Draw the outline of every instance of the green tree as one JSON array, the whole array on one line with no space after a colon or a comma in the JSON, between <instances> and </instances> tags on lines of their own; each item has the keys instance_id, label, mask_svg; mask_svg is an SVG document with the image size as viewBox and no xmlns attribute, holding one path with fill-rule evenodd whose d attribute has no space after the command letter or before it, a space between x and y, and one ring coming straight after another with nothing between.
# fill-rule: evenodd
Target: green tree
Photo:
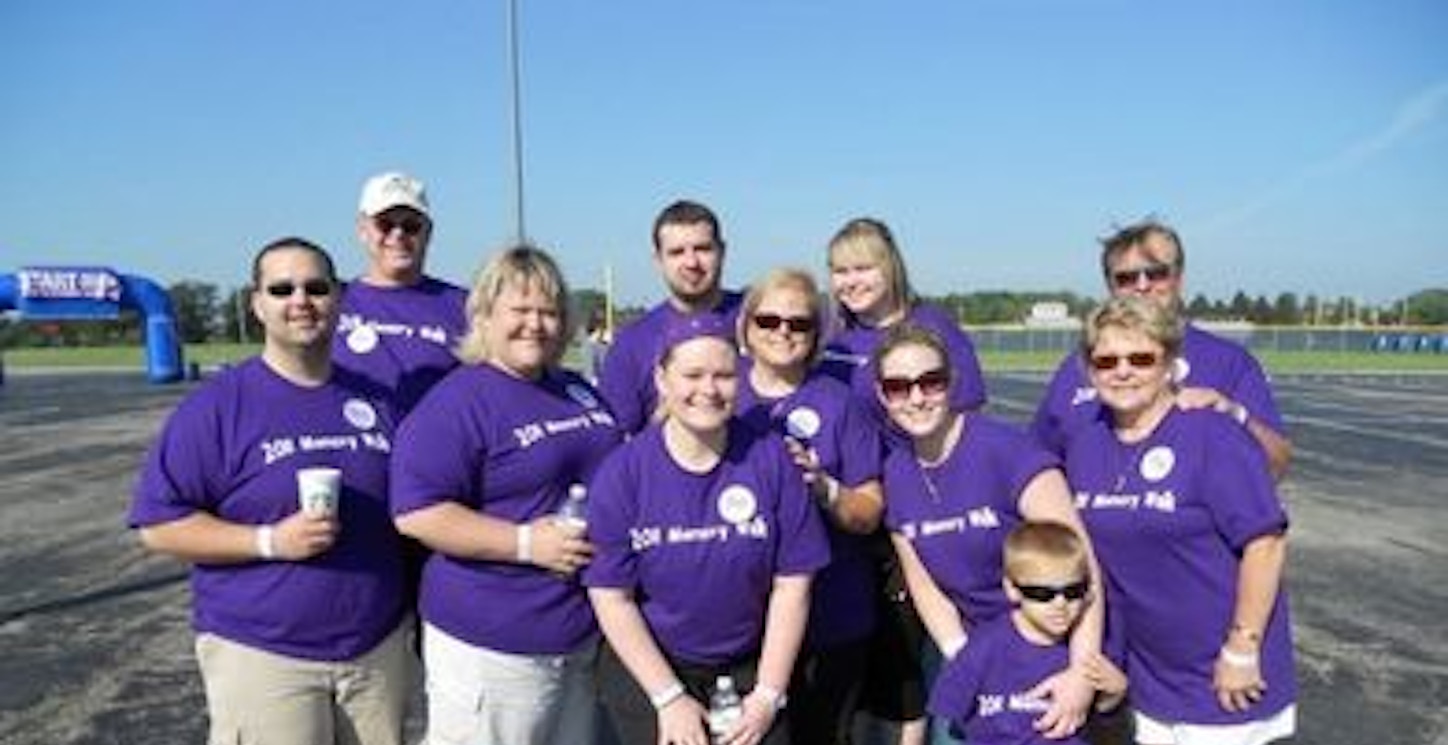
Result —
<instances>
[{"instance_id":1,"label":"green tree","mask_svg":"<svg viewBox=\"0 0 1448 745\"><path fill-rule=\"evenodd\" d=\"M262 337L261 327L250 309L250 290L246 287L239 287L232 290L218 308L219 325L217 336L225 341L241 343L247 342L258 343Z\"/></svg>"},{"instance_id":2,"label":"green tree","mask_svg":"<svg viewBox=\"0 0 1448 745\"><path fill-rule=\"evenodd\" d=\"M169 286L168 291L176 317L178 334L184 343L203 343L209 340L217 329L218 307L218 289L214 284L184 280Z\"/></svg>"},{"instance_id":3,"label":"green tree","mask_svg":"<svg viewBox=\"0 0 1448 745\"><path fill-rule=\"evenodd\" d=\"M1448 289L1440 288L1433 288L1420 291L1409 296L1406 300L1406 322L1411 324L1434 325L1448 324Z\"/></svg>"}]
</instances>

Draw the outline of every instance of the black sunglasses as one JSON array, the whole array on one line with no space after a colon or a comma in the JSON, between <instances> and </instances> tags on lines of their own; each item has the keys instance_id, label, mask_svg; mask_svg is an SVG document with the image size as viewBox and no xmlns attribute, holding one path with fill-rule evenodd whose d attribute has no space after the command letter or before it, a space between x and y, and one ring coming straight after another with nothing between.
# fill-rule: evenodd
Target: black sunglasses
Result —
<instances>
[{"instance_id":1,"label":"black sunglasses","mask_svg":"<svg viewBox=\"0 0 1448 745\"><path fill-rule=\"evenodd\" d=\"M1085 580L1061 586L1032 585L1012 583L1023 597L1034 602L1047 603L1060 596L1069 601L1075 601L1084 598L1089 590L1089 585Z\"/></svg>"},{"instance_id":2,"label":"black sunglasses","mask_svg":"<svg viewBox=\"0 0 1448 745\"><path fill-rule=\"evenodd\" d=\"M1125 360L1130 367L1138 369L1146 369L1155 366L1159 360L1159 356L1153 352L1136 352L1123 355L1111 354L1093 355L1090 359L1091 366L1098 371L1111 371L1117 369L1121 361Z\"/></svg>"},{"instance_id":3,"label":"black sunglasses","mask_svg":"<svg viewBox=\"0 0 1448 745\"><path fill-rule=\"evenodd\" d=\"M423 232L427 226L426 220L415 217L410 217L399 219L395 219L383 216L374 217L374 222L378 230L384 235L390 235L394 229L401 229L404 234L410 236L415 236Z\"/></svg>"},{"instance_id":4,"label":"black sunglasses","mask_svg":"<svg viewBox=\"0 0 1448 745\"><path fill-rule=\"evenodd\" d=\"M1124 288L1136 286L1144 278L1151 283L1161 282L1173 276L1175 269L1167 264L1156 263L1137 268L1111 272L1111 278L1115 287Z\"/></svg>"},{"instance_id":5,"label":"black sunglasses","mask_svg":"<svg viewBox=\"0 0 1448 745\"><path fill-rule=\"evenodd\" d=\"M332 294L334 286L331 281L324 279L311 279L298 283L288 280L279 281L266 285L264 289L267 294L275 298L283 299L290 298L299 287L307 297L325 297Z\"/></svg>"},{"instance_id":6,"label":"black sunglasses","mask_svg":"<svg viewBox=\"0 0 1448 745\"><path fill-rule=\"evenodd\" d=\"M764 330L773 330L783 326L789 333L809 333L815 329L815 322L813 318L807 317L786 317L775 314L761 313L753 316L752 321L757 328Z\"/></svg>"},{"instance_id":7,"label":"black sunglasses","mask_svg":"<svg viewBox=\"0 0 1448 745\"><path fill-rule=\"evenodd\" d=\"M934 369L923 373L914 378L902 377L884 377L879 380L879 388L887 400L898 401L906 399L910 394L911 389L918 387L923 396L938 396L945 392L950 382L949 374L944 369Z\"/></svg>"}]
</instances>

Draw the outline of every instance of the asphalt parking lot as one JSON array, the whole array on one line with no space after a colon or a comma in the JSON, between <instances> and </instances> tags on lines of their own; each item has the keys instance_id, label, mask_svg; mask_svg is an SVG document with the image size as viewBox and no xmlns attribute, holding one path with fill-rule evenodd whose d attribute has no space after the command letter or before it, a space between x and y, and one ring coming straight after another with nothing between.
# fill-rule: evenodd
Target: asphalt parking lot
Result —
<instances>
[{"instance_id":1,"label":"asphalt parking lot","mask_svg":"<svg viewBox=\"0 0 1448 745\"><path fill-rule=\"evenodd\" d=\"M139 374L12 375L0 392L0 661L0 743L70 745L204 742L204 704L192 657L184 566L145 554L122 525L130 489L142 453L165 415L188 386L151 387ZM1298 742L1326 745L1373 743L1448 745L1448 377L1406 376L1298 376L1275 381L1296 447L1296 461L1283 489L1293 518L1289 572L1302 691ZM994 412L1019 422L1027 417L1043 385L1042 375L994 375L990 381Z\"/></svg>"}]
</instances>

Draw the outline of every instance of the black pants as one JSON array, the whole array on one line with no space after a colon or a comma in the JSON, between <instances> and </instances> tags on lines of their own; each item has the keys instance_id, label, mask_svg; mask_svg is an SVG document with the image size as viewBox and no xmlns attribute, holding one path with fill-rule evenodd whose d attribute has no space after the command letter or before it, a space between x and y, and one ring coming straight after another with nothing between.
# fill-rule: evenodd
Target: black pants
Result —
<instances>
[{"instance_id":1,"label":"black pants","mask_svg":"<svg viewBox=\"0 0 1448 745\"><path fill-rule=\"evenodd\" d=\"M786 711L793 745L851 745L854 719L865 683L866 665L869 646L868 639L812 650L802 650L796 664L789 692L789 704Z\"/></svg>"},{"instance_id":2,"label":"black pants","mask_svg":"<svg viewBox=\"0 0 1448 745\"><path fill-rule=\"evenodd\" d=\"M658 745L657 713L650 702L647 693L640 687L611 646L605 643L602 648L597 670L600 698L617 742L621 745ZM742 696L755 687L758 660L756 655L732 664L715 666L696 665L675 660L668 661L674 672L685 687L686 693L706 708L717 678L721 675L730 675ZM789 728L784 715L776 717L773 725L762 741L762 745L790 745Z\"/></svg>"}]
</instances>

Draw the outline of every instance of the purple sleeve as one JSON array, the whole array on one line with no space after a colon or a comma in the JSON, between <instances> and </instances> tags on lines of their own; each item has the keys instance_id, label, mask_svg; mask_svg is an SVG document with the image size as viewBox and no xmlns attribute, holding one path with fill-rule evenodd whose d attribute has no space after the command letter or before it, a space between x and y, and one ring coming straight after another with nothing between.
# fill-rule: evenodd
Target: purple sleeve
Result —
<instances>
[{"instance_id":1,"label":"purple sleeve","mask_svg":"<svg viewBox=\"0 0 1448 745\"><path fill-rule=\"evenodd\" d=\"M1079 355L1074 353L1066 356L1057 368L1035 413L1029 428L1030 433L1039 445L1056 454L1064 453L1066 441L1064 430L1066 426L1065 417L1069 414L1071 397L1081 381L1078 364Z\"/></svg>"},{"instance_id":2,"label":"purple sleeve","mask_svg":"<svg viewBox=\"0 0 1448 745\"><path fill-rule=\"evenodd\" d=\"M637 583L637 552L633 549L630 530L636 523L637 504L635 495L641 486L630 474L628 450L633 446L624 443L607 456L589 484L589 508L588 539L595 545L595 553L591 562L583 571L581 579L585 586L598 587L633 588Z\"/></svg>"},{"instance_id":3,"label":"purple sleeve","mask_svg":"<svg viewBox=\"0 0 1448 745\"><path fill-rule=\"evenodd\" d=\"M1204 480L1203 493L1218 530L1235 550L1239 551L1254 539L1263 535L1284 532L1288 521L1269 470L1264 452L1245 430L1230 419L1203 412L1204 446L1215 451L1203 461L1212 464L1201 472Z\"/></svg>"},{"instance_id":4,"label":"purple sleeve","mask_svg":"<svg viewBox=\"0 0 1448 745\"><path fill-rule=\"evenodd\" d=\"M851 395L846 395L841 407L841 415L838 433L838 449L841 461L839 474L832 474L847 487L856 487L869 480L881 478L882 471L883 449L881 434L868 413L863 410L861 401Z\"/></svg>"},{"instance_id":5,"label":"purple sleeve","mask_svg":"<svg viewBox=\"0 0 1448 745\"><path fill-rule=\"evenodd\" d=\"M982 643L978 642L965 646L955 658L946 662L936 678L931 690L927 706L929 712L948 721L954 735L963 732L966 723L975 717L977 710L977 696L980 691L982 672L987 651Z\"/></svg>"},{"instance_id":6,"label":"purple sleeve","mask_svg":"<svg viewBox=\"0 0 1448 745\"><path fill-rule=\"evenodd\" d=\"M632 434L638 432L646 426L650 412L645 411L646 397L641 391L641 386L652 386L652 361L643 365L639 358L641 354L639 329L635 326L622 330L604 358L598 382L598 390L614 415L620 431Z\"/></svg>"},{"instance_id":7,"label":"purple sleeve","mask_svg":"<svg viewBox=\"0 0 1448 745\"><path fill-rule=\"evenodd\" d=\"M1247 408L1251 416L1280 434L1284 433L1284 425L1265 373L1257 359L1249 354L1244 354L1242 363L1245 368L1238 376L1236 385L1229 393L1233 400Z\"/></svg>"},{"instance_id":8,"label":"purple sleeve","mask_svg":"<svg viewBox=\"0 0 1448 745\"><path fill-rule=\"evenodd\" d=\"M476 414L470 406L459 405L453 392L458 389L457 380L450 378L435 387L403 422L397 433L390 465L390 503L392 514L396 516L451 500L475 508L480 506L481 487L476 478L486 454L486 447L470 429L475 426ZM460 367L453 376L467 371Z\"/></svg>"},{"instance_id":9,"label":"purple sleeve","mask_svg":"<svg viewBox=\"0 0 1448 745\"><path fill-rule=\"evenodd\" d=\"M133 528L161 524L184 518L199 511L210 511L222 495L215 479L226 472L217 411L207 392L187 400L172 414L148 454L135 488L128 523Z\"/></svg>"}]
</instances>

